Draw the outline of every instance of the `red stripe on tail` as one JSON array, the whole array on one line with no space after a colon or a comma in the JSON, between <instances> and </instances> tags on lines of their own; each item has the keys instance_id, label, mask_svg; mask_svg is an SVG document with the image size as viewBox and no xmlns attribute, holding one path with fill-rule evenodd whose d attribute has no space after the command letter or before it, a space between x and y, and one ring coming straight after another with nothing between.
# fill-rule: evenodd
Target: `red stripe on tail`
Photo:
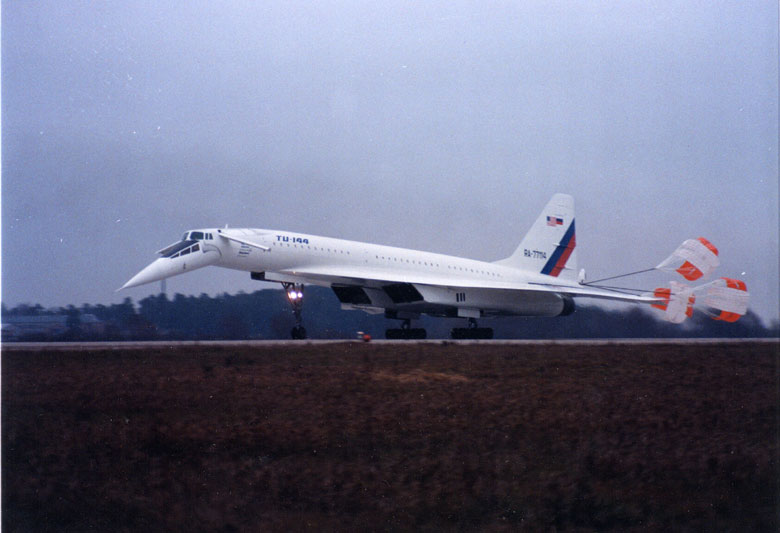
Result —
<instances>
[{"instance_id":1,"label":"red stripe on tail","mask_svg":"<svg viewBox=\"0 0 780 533\"><path fill-rule=\"evenodd\" d=\"M558 261L551 271L550 275L557 277L563 269L570 256L574 249L576 245L576 235L572 235L572 237L568 245L567 245Z\"/></svg>"}]
</instances>

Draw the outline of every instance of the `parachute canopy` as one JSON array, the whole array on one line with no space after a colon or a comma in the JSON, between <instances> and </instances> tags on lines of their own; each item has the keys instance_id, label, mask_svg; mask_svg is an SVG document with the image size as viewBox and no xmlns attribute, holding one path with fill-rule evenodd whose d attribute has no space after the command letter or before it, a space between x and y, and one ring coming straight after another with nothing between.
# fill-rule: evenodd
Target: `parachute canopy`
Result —
<instances>
[{"instance_id":1,"label":"parachute canopy","mask_svg":"<svg viewBox=\"0 0 780 533\"><path fill-rule=\"evenodd\" d=\"M664 311L663 319L673 323L681 323L687 318L692 316L693 308L696 298L693 294L693 289L684 284L672 281L669 288L656 288L652 296L664 300L651 306Z\"/></svg>"},{"instance_id":2,"label":"parachute canopy","mask_svg":"<svg viewBox=\"0 0 780 533\"><path fill-rule=\"evenodd\" d=\"M692 281L708 276L719 264L717 248L705 238L701 237L697 239L689 239L685 241L666 259L654 269L670 272L676 271L686 279Z\"/></svg>"},{"instance_id":3,"label":"parachute canopy","mask_svg":"<svg viewBox=\"0 0 780 533\"><path fill-rule=\"evenodd\" d=\"M749 297L744 281L724 277L707 284L704 302L706 306L719 312L719 314L711 314L713 319L731 322L737 321L740 317L746 313Z\"/></svg>"},{"instance_id":4,"label":"parachute canopy","mask_svg":"<svg viewBox=\"0 0 780 533\"><path fill-rule=\"evenodd\" d=\"M747 312L749 294L743 281L729 278L721 278L710 283L693 288L681 283L672 281L669 288L657 288L650 296L658 300L650 305L662 311L664 320L674 323L681 323L687 318L692 316L694 305L715 320L734 322ZM695 292L703 292L704 296L697 300Z\"/></svg>"}]
</instances>

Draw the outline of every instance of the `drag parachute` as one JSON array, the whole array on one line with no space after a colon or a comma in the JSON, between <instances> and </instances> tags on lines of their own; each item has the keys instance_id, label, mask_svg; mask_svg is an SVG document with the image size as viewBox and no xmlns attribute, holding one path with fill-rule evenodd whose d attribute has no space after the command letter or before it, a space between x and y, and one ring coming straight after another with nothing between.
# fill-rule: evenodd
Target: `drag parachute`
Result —
<instances>
[{"instance_id":1,"label":"drag parachute","mask_svg":"<svg viewBox=\"0 0 780 533\"><path fill-rule=\"evenodd\" d=\"M664 311L663 319L673 323L681 323L687 318L692 316L693 308L696 298L693 294L693 289L685 284L672 281L669 288L659 288L655 289L653 296L663 301L651 304L653 307Z\"/></svg>"},{"instance_id":2,"label":"drag parachute","mask_svg":"<svg viewBox=\"0 0 780 533\"><path fill-rule=\"evenodd\" d=\"M710 275L719 266L718 249L704 237L686 240L667 258L655 267L586 282L583 273L578 280L582 286L599 288L608 291L615 291L631 294L663 312L663 319L676 324L681 323L693 315L694 306L698 308L713 319L729 322L734 322L747 313L749 295L744 281L725 277L694 287L673 280L668 287L660 287L651 292L646 292L642 289L604 285L603 282L645 273L655 270L678 273L690 282Z\"/></svg>"},{"instance_id":3,"label":"drag parachute","mask_svg":"<svg viewBox=\"0 0 780 533\"><path fill-rule=\"evenodd\" d=\"M654 269L670 272L676 271L686 279L692 281L708 276L719 264L717 248L705 238L701 237L697 239L689 239L683 242L668 258L658 265Z\"/></svg>"},{"instance_id":4,"label":"drag parachute","mask_svg":"<svg viewBox=\"0 0 780 533\"><path fill-rule=\"evenodd\" d=\"M655 308L663 311L663 319L673 323L681 323L687 318L692 316L694 305L715 320L730 322L735 322L747 312L749 294L743 281L724 277L704 285L693 288L681 283L671 281L669 287L658 288L651 294L645 295L655 298L656 302L650 305ZM697 300L695 292L702 292L705 294Z\"/></svg>"},{"instance_id":5,"label":"drag parachute","mask_svg":"<svg viewBox=\"0 0 780 533\"><path fill-rule=\"evenodd\" d=\"M704 305L711 309L719 312L719 314L708 312L713 319L729 322L734 322L747 312L747 308L749 297L744 281L724 277L714 281L701 288L706 290L704 301Z\"/></svg>"}]
</instances>

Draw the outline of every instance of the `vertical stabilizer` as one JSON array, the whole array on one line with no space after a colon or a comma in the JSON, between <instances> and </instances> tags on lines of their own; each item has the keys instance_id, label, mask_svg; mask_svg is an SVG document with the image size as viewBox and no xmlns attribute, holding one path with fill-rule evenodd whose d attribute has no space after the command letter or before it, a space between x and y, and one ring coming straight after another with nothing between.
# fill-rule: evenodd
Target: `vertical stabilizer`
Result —
<instances>
[{"instance_id":1,"label":"vertical stabilizer","mask_svg":"<svg viewBox=\"0 0 780 533\"><path fill-rule=\"evenodd\" d=\"M508 258L496 262L503 265L557 277L576 278L577 265L575 248L576 244L574 210L574 200L572 196L558 193L553 196L544 208L539 216L514 253Z\"/></svg>"}]
</instances>

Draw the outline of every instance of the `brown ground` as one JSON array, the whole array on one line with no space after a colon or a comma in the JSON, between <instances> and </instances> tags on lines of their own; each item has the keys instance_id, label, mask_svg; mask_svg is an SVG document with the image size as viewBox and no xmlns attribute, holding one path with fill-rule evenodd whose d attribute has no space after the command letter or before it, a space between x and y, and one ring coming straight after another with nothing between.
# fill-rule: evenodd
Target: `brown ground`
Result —
<instances>
[{"instance_id":1,"label":"brown ground","mask_svg":"<svg viewBox=\"0 0 780 533\"><path fill-rule=\"evenodd\" d=\"M534 346L427 344L390 345L348 343L327 345L282 347L192 347L90 352L4 351L2 359L2 531L58 531L419 530L613 530L770 531L778 529L778 432L777 344Z\"/></svg>"}]
</instances>

